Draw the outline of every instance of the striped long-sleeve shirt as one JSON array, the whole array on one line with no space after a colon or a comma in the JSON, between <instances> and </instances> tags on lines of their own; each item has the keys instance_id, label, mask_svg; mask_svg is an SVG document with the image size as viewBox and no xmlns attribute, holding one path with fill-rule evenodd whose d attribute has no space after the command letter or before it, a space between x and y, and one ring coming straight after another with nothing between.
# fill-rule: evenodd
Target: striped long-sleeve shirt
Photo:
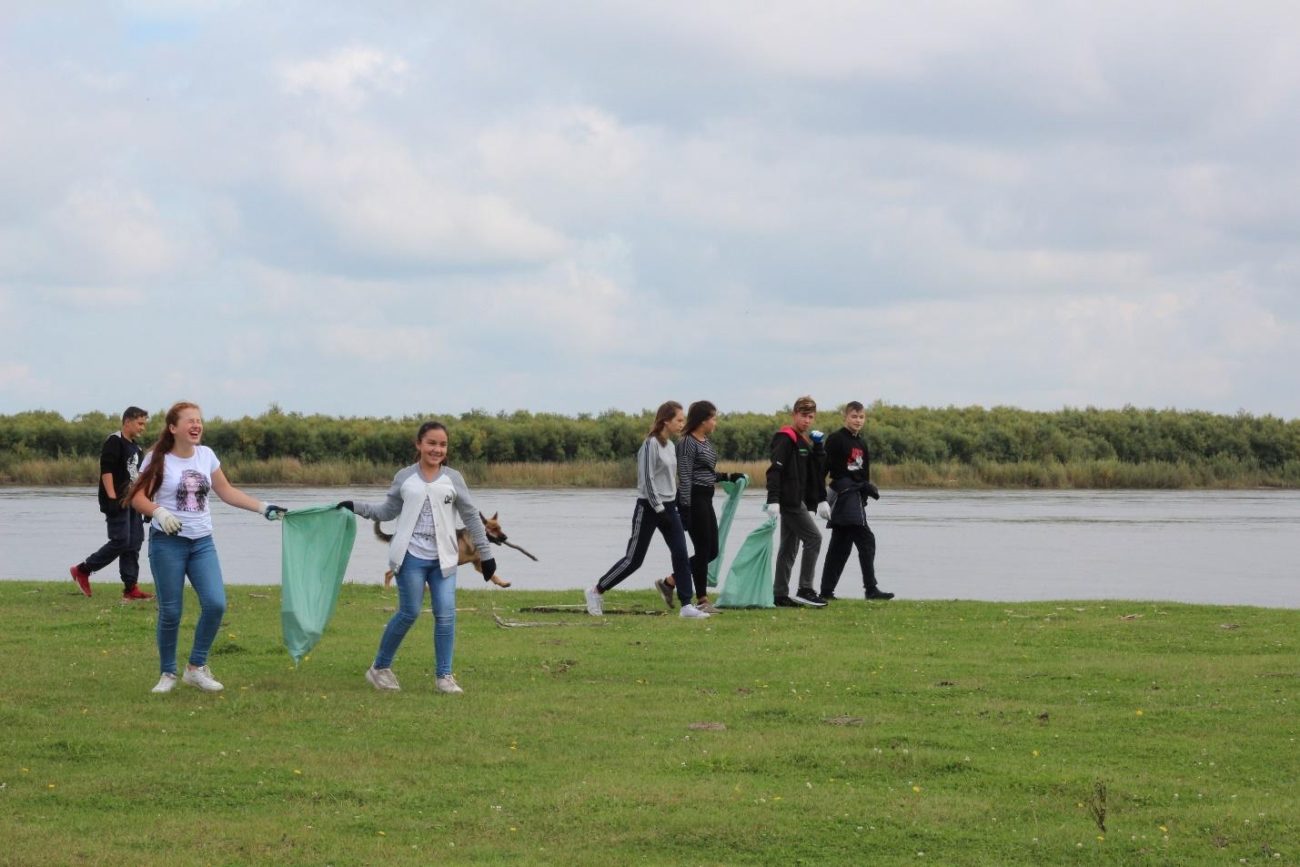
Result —
<instances>
[{"instance_id":1,"label":"striped long-sleeve shirt","mask_svg":"<svg viewBox=\"0 0 1300 867\"><path fill-rule=\"evenodd\" d=\"M713 487L720 478L715 469L717 461L717 453L709 439L698 440L692 435L686 435L682 439L679 449L677 469L679 486L678 499L682 506L688 509L691 505L692 486Z\"/></svg>"}]
</instances>

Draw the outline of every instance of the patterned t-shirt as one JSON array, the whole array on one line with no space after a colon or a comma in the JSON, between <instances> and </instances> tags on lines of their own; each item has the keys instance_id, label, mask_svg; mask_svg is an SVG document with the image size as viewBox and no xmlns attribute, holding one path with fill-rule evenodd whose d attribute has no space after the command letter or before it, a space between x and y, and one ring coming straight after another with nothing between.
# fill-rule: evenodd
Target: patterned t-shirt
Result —
<instances>
[{"instance_id":1,"label":"patterned t-shirt","mask_svg":"<svg viewBox=\"0 0 1300 867\"><path fill-rule=\"evenodd\" d=\"M178 535L185 538L196 539L211 535L213 527L208 503L212 485L212 475L221 465L211 448L199 445L191 457L181 458L171 453L166 454L161 485L153 496L153 501L171 512L183 525ZM153 457L151 452L141 466L141 472L148 467ZM150 525L161 532L161 526L155 521Z\"/></svg>"}]
</instances>

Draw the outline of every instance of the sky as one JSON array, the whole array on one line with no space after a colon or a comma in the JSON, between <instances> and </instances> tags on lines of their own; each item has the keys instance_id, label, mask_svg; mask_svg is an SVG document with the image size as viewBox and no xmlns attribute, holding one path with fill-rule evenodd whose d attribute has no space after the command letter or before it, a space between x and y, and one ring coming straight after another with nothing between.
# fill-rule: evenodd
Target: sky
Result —
<instances>
[{"instance_id":1,"label":"sky","mask_svg":"<svg viewBox=\"0 0 1300 867\"><path fill-rule=\"evenodd\" d=\"M158 2L0 2L0 415L42 408L66 415L195 400L209 416L236 417L269 409L356 417L527 410L572 414L710 399L723 411L777 411L807 393L829 408L853 399L909 406L1148 407L1300 417L1300 13L1292 2L865 2L528 2Z\"/></svg>"}]
</instances>

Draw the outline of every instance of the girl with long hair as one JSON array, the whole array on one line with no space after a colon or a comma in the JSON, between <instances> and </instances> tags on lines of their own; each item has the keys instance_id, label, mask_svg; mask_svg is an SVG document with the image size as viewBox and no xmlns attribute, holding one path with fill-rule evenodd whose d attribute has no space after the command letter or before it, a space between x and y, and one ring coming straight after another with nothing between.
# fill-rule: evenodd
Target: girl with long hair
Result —
<instances>
[{"instance_id":1,"label":"girl with long hair","mask_svg":"<svg viewBox=\"0 0 1300 867\"><path fill-rule=\"evenodd\" d=\"M681 404L669 400L658 408L653 425L637 454L638 497L634 510L631 536L625 553L585 595L588 613L594 616L603 615L603 595L636 571L642 564L651 539L657 529L669 547L681 603L681 616L687 618L708 618L708 614L692 604L690 564L682 525L677 506L677 459L675 446L668 436L679 434L686 422Z\"/></svg>"},{"instance_id":2,"label":"girl with long hair","mask_svg":"<svg viewBox=\"0 0 1300 867\"><path fill-rule=\"evenodd\" d=\"M383 632L375 659L365 677L378 690L399 691L401 687L391 667L398 648L422 609L425 586L431 591L434 616L435 687L440 693L464 693L453 673L456 610L455 597L458 550L455 517L458 513L480 555L483 579L490 580L497 569L480 515L461 474L446 464L449 444L447 428L437 420L423 423L416 434L417 462L398 471L383 503L343 501L337 504L363 517L379 521L398 520L389 547L390 568L395 572L400 605Z\"/></svg>"},{"instance_id":3,"label":"girl with long hair","mask_svg":"<svg viewBox=\"0 0 1300 867\"><path fill-rule=\"evenodd\" d=\"M713 503L716 483L720 481L738 481L743 473L716 473L717 453L709 438L717 425L717 407L709 401L701 400L691 404L687 412L685 426L678 450L677 472L679 485L677 494L678 508L683 523L692 542L693 552L689 562L695 595L695 607L711 615L718 612L708 598L708 566L717 557L719 548L718 522ZM673 607L676 578L671 574L654 582L669 608Z\"/></svg>"},{"instance_id":4,"label":"girl with long hair","mask_svg":"<svg viewBox=\"0 0 1300 867\"><path fill-rule=\"evenodd\" d=\"M180 401L168 410L161 435L144 459L139 474L128 494L131 507L150 521L149 564L155 585L158 605L157 637L161 676L152 693L170 693L177 683L177 644L182 611L184 581L187 576L199 599L200 610L188 663L181 680L206 692L220 692L224 686L213 677L206 661L226 609L223 576L212 534L213 528L208 496L210 491L231 506L259 513L269 520L281 518L286 509L257 500L234 487L227 479L213 450L201 444L204 423L199 405Z\"/></svg>"}]
</instances>

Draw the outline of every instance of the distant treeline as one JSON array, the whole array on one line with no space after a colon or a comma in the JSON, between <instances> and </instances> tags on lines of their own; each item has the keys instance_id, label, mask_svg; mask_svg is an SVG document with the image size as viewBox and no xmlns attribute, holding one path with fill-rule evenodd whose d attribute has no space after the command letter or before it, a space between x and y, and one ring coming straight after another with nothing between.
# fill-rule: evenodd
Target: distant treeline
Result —
<instances>
[{"instance_id":1,"label":"distant treeline","mask_svg":"<svg viewBox=\"0 0 1300 867\"><path fill-rule=\"evenodd\" d=\"M960 484L1175 487L1237 484L1300 487L1300 419L1147 409L1067 409L1043 413L1010 408L909 408L878 403L869 407L866 435L874 464L904 483L931 484L955 481ZM564 415L526 412L371 418L347 418L286 412L274 407L259 416L236 419L207 418L204 439L228 464L262 468L266 481L285 479L306 466L357 467L359 472L341 472L340 484L387 472L412 460L414 430L427 418L440 418L449 425L452 462L481 468L502 465L628 464L650 427L653 412ZM0 483L59 483L47 473L51 462L65 462L92 467L105 435L119 427L118 416L95 412L67 419L54 412L35 411L0 416ZM713 439L723 462L750 464L765 461L773 432L788 421L788 412L722 414ZM838 410L823 409L817 426L830 432L841 424ZM153 413L146 441L152 443L161 427L162 410ZM314 483L309 473L298 481Z\"/></svg>"}]
</instances>

